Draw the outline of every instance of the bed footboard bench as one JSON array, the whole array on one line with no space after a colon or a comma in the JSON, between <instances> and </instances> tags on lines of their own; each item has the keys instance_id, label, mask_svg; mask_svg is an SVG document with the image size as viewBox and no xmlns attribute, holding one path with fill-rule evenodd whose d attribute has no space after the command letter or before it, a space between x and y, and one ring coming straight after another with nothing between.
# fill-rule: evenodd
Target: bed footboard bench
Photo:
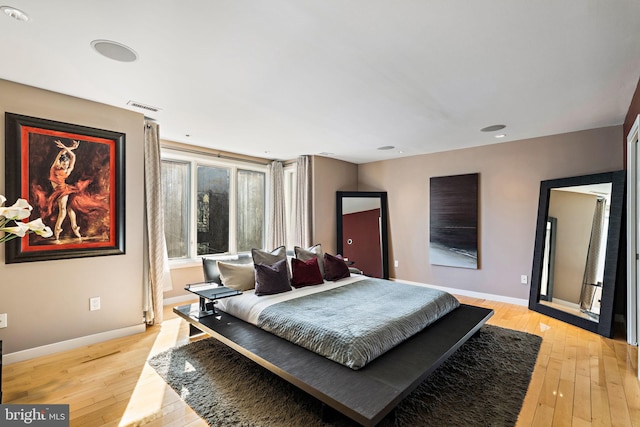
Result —
<instances>
[{"instance_id":1,"label":"bed footboard bench","mask_svg":"<svg viewBox=\"0 0 640 427\"><path fill-rule=\"evenodd\" d=\"M215 338L334 409L364 426L374 426L393 410L398 403L412 391L465 342L493 315L493 310L464 304L422 331L356 371L332 361L225 313L198 319L198 303L173 308L174 312L189 323L191 328L204 332Z\"/></svg>"}]
</instances>

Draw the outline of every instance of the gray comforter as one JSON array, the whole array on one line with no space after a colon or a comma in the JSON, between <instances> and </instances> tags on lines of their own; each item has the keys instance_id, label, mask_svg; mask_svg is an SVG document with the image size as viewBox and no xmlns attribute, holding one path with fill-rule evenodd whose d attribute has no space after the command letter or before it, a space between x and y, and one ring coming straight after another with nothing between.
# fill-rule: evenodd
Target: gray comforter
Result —
<instances>
[{"instance_id":1,"label":"gray comforter","mask_svg":"<svg viewBox=\"0 0 640 427\"><path fill-rule=\"evenodd\" d=\"M275 304L263 310L258 319L259 327L353 369L360 369L369 362L400 343L459 306L458 300L448 293L424 287L404 284L380 279L370 278L334 289Z\"/></svg>"}]
</instances>

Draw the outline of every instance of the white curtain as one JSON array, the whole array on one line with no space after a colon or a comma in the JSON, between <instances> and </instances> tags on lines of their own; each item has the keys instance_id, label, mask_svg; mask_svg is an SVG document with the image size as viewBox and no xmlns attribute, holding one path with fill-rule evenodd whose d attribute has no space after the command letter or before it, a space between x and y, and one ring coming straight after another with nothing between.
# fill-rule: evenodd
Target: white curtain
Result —
<instances>
[{"instance_id":1,"label":"white curtain","mask_svg":"<svg viewBox=\"0 0 640 427\"><path fill-rule=\"evenodd\" d=\"M306 248L311 246L312 223L311 184L311 167L310 156L299 156L296 161L296 190L294 204L294 240L296 245Z\"/></svg>"},{"instance_id":2,"label":"white curtain","mask_svg":"<svg viewBox=\"0 0 640 427\"><path fill-rule=\"evenodd\" d=\"M267 249L275 248L286 244L287 240L286 231L285 204L284 185L284 173L283 164L279 161L273 161L269 166L269 179L268 194L269 212L267 218L266 240L265 244Z\"/></svg>"},{"instance_id":3,"label":"white curtain","mask_svg":"<svg viewBox=\"0 0 640 427\"><path fill-rule=\"evenodd\" d=\"M145 241L144 290L144 304L145 320L148 324L161 323L163 319L163 292L172 288L166 244L164 230L164 215L162 203L161 172L161 165L159 131L159 125L151 121L145 121L144 137L145 221Z\"/></svg>"}]
</instances>

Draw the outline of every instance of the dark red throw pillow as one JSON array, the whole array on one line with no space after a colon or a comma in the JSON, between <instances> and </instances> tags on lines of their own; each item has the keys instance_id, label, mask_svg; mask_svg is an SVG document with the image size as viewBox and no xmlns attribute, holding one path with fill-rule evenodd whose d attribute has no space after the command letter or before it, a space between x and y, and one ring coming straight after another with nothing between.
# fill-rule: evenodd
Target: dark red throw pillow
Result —
<instances>
[{"instance_id":1,"label":"dark red throw pillow","mask_svg":"<svg viewBox=\"0 0 640 427\"><path fill-rule=\"evenodd\" d=\"M329 254L325 253L324 255L325 273L325 279L331 281L335 281L344 278L350 277L350 272L348 267L341 255L333 256Z\"/></svg>"},{"instance_id":2,"label":"dark red throw pillow","mask_svg":"<svg viewBox=\"0 0 640 427\"><path fill-rule=\"evenodd\" d=\"M304 261L294 258L291 259L291 263L293 274L292 285L297 288L313 285L323 284L324 282L322 275L320 271L317 258L314 257Z\"/></svg>"}]
</instances>

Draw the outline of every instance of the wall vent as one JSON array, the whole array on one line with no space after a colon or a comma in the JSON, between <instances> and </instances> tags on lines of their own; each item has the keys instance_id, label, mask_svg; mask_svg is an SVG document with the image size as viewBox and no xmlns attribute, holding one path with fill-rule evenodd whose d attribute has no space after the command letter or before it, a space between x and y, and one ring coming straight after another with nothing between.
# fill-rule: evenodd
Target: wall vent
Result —
<instances>
[{"instance_id":1,"label":"wall vent","mask_svg":"<svg viewBox=\"0 0 640 427\"><path fill-rule=\"evenodd\" d=\"M148 111L157 112L161 109L160 108L147 105L139 102L133 101L129 101L128 100L127 105L146 110Z\"/></svg>"}]
</instances>

